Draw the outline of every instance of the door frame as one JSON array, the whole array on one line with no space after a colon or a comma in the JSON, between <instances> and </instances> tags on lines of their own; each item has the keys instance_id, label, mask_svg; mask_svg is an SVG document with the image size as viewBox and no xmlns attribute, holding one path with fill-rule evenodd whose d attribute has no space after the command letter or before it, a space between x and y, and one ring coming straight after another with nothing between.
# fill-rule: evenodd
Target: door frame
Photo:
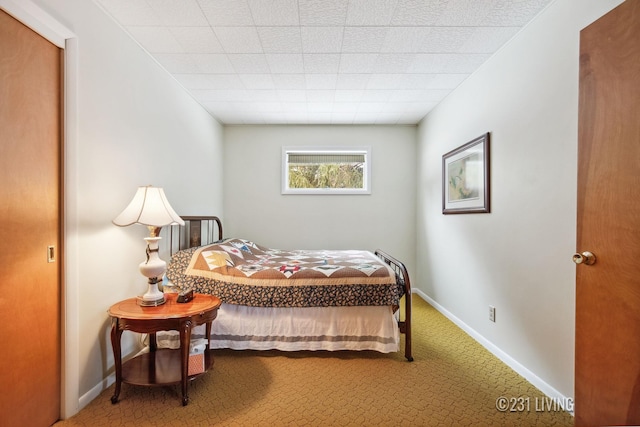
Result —
<instances>
[{"instance_id":1,"label":"door frame","mask_svg":"<svg viewBox=\"0 0 640 427\"><path fill-rule=\"evenodd\" d=\"M79 365L79 276L73 260L78 260L77 227L77 191L66 191L76 187L77 181L75 174L77 170L78 134L78 115L77 111L78 99L77 77L78 59L78 38L72 31L30 0L0 0L0 8L53 44L62 49L63 61L63 73L62 90L63 96L62 117L61 168L61 222L60 226L61 252L58 258L63 260L60 277L61 305L61 400L60 417L65 420L81 410L79 391L80 376Z\"/></svg>"}]
</instances>

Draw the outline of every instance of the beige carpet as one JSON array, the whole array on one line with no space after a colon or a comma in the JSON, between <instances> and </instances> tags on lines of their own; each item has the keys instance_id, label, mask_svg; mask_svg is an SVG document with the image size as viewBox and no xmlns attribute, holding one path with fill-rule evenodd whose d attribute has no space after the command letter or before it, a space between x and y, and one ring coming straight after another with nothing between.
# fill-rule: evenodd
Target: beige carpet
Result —
<instances>
[{"instance_id":1,"label":"beige carpet","mask_svg":"<svg viewBox=\"0 0 640 427\"><path fill-rule=\"evenodd\" d=\"M401 354L382 354L371 352L308 352L292 353L215 350L215 367L191 383L189 392L190 404L182 407L179 387L140 387L123 384L119 403L111 405L112 385L77 415L55 425L59 427L77 426L348 426L573 426L573 417L561 410L541 410L545 396L420 298L414 297L413 304L414 362L407 362ZM501 397L513 399L515 412L496 410L496 400Z\"/></svg>"}]
</instances>

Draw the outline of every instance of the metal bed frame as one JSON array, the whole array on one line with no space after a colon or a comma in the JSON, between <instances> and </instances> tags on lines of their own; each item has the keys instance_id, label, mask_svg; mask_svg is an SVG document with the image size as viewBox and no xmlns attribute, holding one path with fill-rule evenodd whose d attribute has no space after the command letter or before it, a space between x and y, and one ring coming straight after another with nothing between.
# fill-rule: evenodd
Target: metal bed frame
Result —
<instances>
[{"instance_id":1,"label":"metal bed frame","mask_svg":"<svg viewBox=\"0 0 640 427\"><path fill-rule=\"evenodd\" d=\"M223 229L221 221L217 216L181 216L185 223L185 227L175 226L170 227L169 238L170 251L171 255L180 250L210 244L223 239ZM408 271L405 264L381 250L377 249L374 253L377 256L384 262L389 265L396 275L398 282L404 289L404 321L399 316L398 321L399 332L405 335L405 347L404 352L405 358L409 361L413 361L411 341L411 286ZM393 307L397 310L401 307Z\"/></svg>"}]
</instances>

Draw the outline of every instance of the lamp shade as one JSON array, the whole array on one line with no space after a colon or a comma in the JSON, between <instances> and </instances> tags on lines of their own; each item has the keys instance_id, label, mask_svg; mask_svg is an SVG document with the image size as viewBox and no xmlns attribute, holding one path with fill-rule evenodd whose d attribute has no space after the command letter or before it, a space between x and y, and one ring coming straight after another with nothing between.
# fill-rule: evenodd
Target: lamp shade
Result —
<instances>
[{"instance_id":1,"label":"lamp shade","mask_svg":"<svg viewBox=\"0 0 640 427\"><path fill-rule=\"evenodd\" d=\"M162 188L150 186L144 186L138 188L136 193L129 205L112 221L115 225L124 227L134 224L140 224L155 227L161 227L174 224L184 225L182 218L173 210L166 197Z\"/></svg>"}]
</instances>

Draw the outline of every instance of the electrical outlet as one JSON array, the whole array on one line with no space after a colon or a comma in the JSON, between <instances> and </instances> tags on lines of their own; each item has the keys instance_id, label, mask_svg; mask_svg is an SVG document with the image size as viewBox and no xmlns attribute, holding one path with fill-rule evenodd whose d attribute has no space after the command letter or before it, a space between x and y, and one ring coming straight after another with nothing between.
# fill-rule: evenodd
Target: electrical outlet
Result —
<instances>
[{"instance_id":1,"label":"electrical outlet","mask_svg":"<svg viewBox=\"0 0 640 427\"><path fill-rule=\"evenodd\" d=\"M495 315L496 317L495 307L493 306L489 306L489 320L493 322L497 321Z\"/></svg>"}]
</instances>

